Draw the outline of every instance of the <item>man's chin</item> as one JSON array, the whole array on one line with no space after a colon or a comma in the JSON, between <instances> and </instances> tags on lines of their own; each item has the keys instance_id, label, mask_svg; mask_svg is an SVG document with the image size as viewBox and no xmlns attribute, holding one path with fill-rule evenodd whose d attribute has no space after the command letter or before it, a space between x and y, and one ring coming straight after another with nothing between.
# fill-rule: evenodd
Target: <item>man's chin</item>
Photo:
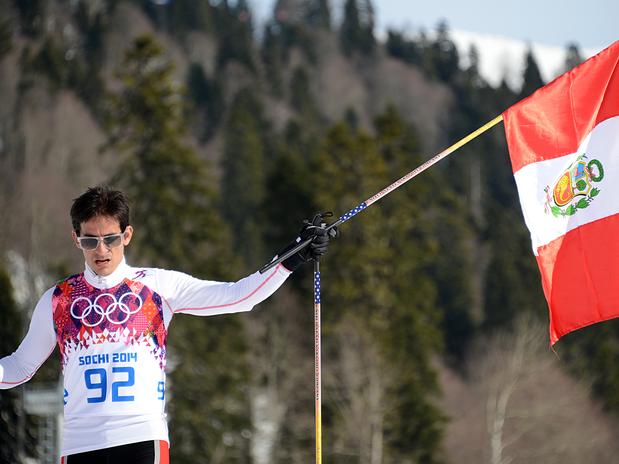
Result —
<instances>
[{"instance_id":1,"label":"man's chin","mask_svg":"<svg viewBox=\"0 0 619 464\"><path fill-rule=\"evenodd\" d=\"M95 260L93 263L93 270L100 276L106 276L112 273L114 269L113 264L111 260Z\"/></svg>"}]
</instances>

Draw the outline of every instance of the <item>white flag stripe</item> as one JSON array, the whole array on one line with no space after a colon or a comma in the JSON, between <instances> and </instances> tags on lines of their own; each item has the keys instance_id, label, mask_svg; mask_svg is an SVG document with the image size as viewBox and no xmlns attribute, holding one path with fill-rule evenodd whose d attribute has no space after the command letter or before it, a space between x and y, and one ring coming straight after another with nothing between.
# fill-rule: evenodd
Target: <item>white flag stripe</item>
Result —
<instances>
[{"instance_id":1,"label":"white flag stripe","mask_svg":"<svg viewBox=\"0 0 619 464\"><path fill-rule=\"evenodd\" d=\"M530 230L533 250L536 255L538 247L545 245L576 228L619 212L619 117L613 117L597 125L581 144L577 152L562 157L530 164L515 172L515 178L526 224ZM593 183L593 187L599 189L600 193L594 197L587 208L578 209L574 215L555 217L546 208L547 194L544 189L549 186L549 194L552 198L552 190L562 173L582 154L586 154L588 162L594 159L600 160L604 170L604 177L597 183Z\"/></svg>"}]
</instances>

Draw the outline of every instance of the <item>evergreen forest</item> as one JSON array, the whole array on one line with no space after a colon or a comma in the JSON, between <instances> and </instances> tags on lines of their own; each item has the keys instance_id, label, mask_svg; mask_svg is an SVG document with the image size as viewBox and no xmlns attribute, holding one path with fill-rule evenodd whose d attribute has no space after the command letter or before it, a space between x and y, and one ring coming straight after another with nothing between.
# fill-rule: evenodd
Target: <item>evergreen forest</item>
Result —
<instances>
[{"instance_id":1,"label":"evergreen forest","mask_svg":"<svg viewBox=\"0 0 619 464\"><path fill-rule=\"evenodd\" d=\"M297 235L304 219L328 210L338 217L545 84L531 49L523 57L522 87L492 86L480 75L478 49L461 57L445 21L415 35L394 29L378 37L372 0L277 0L268 20L258 23L248 0L7 0L0 3L0 321L0 357L14 352L27 329L32 311L41 294L59 280L83 269L83 255L71 244L69 206L88 187L104 183L124 190L131 200L135 237L126 252L129 264L179 270L207 280L235 281L259 269ZM547 308L515 186L504 134L501 124L345 223L322 263L323 460L332 464L551 463L616 462L619 406L619 324L611 321L573 333L549 349ZM278 292L249 313L211 317L175 316L169 331L167 403L174 464L302 464L314 462L314 331L311 264L296 271ZM57 349L27 385L0 391L0 462L39 462L43 455L40 418L26 413L22 403L25 386L56 383L61 368ZM583 61L577 44L566 44L565 71Z\"/></svg>"}]
</instances>

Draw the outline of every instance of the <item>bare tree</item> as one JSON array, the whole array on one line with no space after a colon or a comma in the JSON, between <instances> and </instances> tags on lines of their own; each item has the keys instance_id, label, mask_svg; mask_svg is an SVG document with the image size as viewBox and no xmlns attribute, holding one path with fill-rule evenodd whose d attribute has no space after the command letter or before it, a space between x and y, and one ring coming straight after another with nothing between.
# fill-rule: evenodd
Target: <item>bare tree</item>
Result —
<instances>
[{"instance_id":1,"label":"bare tree","mask_svg":"<svg viewBox=\"0 0 619 464\"><path fill-rule=\"evenodd\" d=\"M548 337L544 325L525 316L516 323L513 331L504 332L479 340L467 367L469 374L467 379L462 379L443 369L441 375L445 393L444 406L452 419L447 432L446 444L447 454L456 462L461 462L463 456L472 462L486 462L490 464L521 464L535 462L568 464L585 462L614 463L619 447L616 443L617 424L601 410L600 406L591 398L589 388L569 377L562 368L560 361L547 346Z\"/></svg>"},{"instance_id":2,"label":"bare tree","mask_svg":"<svg viewBox=\"0 0 619 464\"><path fill-rule=\"evenodd\" d=\"M330 437L337 455L358 457L359 464L380 464L384 462L383 444L384 440L384 427L385 395L388 374L376 343L363 325L351 317L351 320L340 325L336 337L337 348L339 355L337 359L330 359L330 363L325 371L325 390L324 401L336 410L334 437Z\"/></svg>"}]
</instances>

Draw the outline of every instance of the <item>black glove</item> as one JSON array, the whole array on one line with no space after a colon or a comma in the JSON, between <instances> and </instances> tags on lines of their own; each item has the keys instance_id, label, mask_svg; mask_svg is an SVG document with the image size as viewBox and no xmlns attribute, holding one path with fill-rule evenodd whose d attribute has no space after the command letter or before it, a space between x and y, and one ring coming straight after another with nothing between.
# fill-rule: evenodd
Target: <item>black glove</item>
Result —
<instances>
[{"instance_id":1,"label":"black glove","mask_svg":"<svg viewBox=\"0 0 619 464\"><path fill-rule=\"evenodd\" d=\"M299 236L282 250L278 255L280 256L293 248L301 242L311 239L312 241L309 245L287 258L282 263L288 270L293 271L306 262L313 260L319 260L327 251L329 244L330 238L335 238L340 234L336 226L326 231L326 223L323 218L333 215L330 213L317 213L311 221L305 220L302 228L299 233Z\"/></svg>"}]
</instances>

